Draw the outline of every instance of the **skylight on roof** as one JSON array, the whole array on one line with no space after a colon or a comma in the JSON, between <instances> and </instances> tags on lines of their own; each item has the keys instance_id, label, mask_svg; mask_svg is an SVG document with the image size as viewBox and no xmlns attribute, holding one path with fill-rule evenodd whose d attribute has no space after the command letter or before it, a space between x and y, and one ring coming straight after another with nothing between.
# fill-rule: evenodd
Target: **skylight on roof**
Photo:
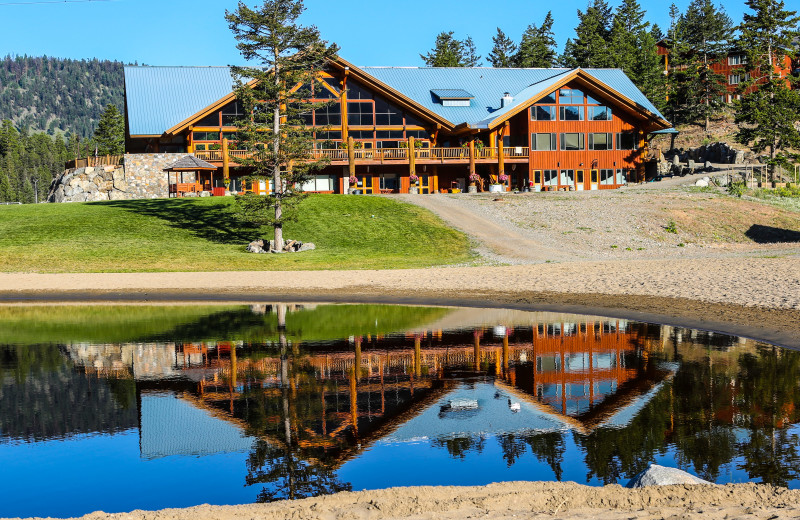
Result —
<instances>
[{"instance_id":1,"label":"skylight on roof","mask_svg":"<svg viewBox=\"0 0 800 520\"><path fill-rule=\"evenodd\" d=\"M470 106L470 102L475 97L470 93L462 89L432 89L430 92L444 106Z\"/></svg>"}]
</instances>

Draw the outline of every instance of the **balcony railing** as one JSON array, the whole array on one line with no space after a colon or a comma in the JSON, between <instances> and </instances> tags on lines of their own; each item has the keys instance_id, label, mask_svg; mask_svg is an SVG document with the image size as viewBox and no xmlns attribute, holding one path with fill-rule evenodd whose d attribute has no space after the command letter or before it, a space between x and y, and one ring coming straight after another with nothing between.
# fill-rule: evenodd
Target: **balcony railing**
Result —
<instances>
[{"instance_id":1,"label":"balcony railing","mask_svg":"<svg viewBox=\"0 0 800 520\"><path fill-rule=\"evenodd\" d=\"M418 148L413 150L415 159L421 162L467 162L470 158L469 148L459 147L444 147L442 148ZM354 150L354 157L356 161L386 162L409 161L409 148L389 148L381 149L363 148ZM312 149L309 154L309 160L318 160L326 158L332 162L349 162L348 149ZM222 150L203 150L194 152L196 157L206 161L219 163L224 161ZM499 148L485 147L475 150L475 160L499 160ZM528 147L504 147L503 152L506 159L526 159L529 155ZM238 159L252 156L250 152L239 150L229 150L229 158L234 162Z\"/></svg>"}]
</instances>

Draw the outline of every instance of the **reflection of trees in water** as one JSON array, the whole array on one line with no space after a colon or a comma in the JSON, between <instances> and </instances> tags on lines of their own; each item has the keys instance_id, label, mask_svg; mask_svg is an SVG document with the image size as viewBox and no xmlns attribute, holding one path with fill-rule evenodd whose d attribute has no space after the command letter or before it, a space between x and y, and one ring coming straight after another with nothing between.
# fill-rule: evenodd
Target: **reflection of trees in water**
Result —
<instances>
[{"instance_id":1,"label":"reflection of trees in water","mask_svg":"<svg viewBox=\"0 0 800 520\"><path fill-rule=\"evenodd\" d=\"M266 484L257 497L257 502L268 502L286 499L298 499L331 494L352 489L350 484L341 482L333 470L318 462L305 460L292 448L272 444L258 439L253 451L248 455L246 485Z\"/></svg>"},{"instance_id":2,"label":"reflection of trees in water","mask_svg":"<svg viewBox=\"0 0 800 520\"><path fill-rule=\"evenodd\" d=\"M485 438L480 436L474 437L471 436L467 437L459 437L453 438L437 439L432 442L433 446L440 448L445 448L452 457L456 458L465 459L467 454L472 451L482 453L485 447Z\"/></svg>"},{"instance_id":3,"label":"reflection of trees in water","mask_svg":"<svg viewBox=\"0 0 800 520\"><path fill-rule=\"evenodd\" d=\"M561 480L563 473L562 465L566 448L562 432L535 433L529 432L523 433L511 433L500 435L497 439L508 467L510 467L527 453L527 448L531 449L532 454L541 462L547 463L554 473L557 480Z\"/></svg>"}]
</instances>

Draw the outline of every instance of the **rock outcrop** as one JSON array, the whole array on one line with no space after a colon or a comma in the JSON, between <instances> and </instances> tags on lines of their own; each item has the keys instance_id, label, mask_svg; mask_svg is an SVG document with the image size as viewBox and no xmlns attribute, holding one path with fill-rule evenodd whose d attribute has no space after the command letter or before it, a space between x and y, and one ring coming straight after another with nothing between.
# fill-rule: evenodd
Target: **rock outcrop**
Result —
<instances>
[{"instance_id":1,"label":"rock outcrop","mask_svg":"<svg viewBox=\"0 0 800 520\"><path fill-rule=\"evenodd\" d=\"M676 468L670 468L654 464L653 463L650 467L637 475L627 484L626 488L640 488L650 486L672 485L695 484L702 484L713 485L713 483L703 480L691 474Z\"/></svg>"}]
</instances>

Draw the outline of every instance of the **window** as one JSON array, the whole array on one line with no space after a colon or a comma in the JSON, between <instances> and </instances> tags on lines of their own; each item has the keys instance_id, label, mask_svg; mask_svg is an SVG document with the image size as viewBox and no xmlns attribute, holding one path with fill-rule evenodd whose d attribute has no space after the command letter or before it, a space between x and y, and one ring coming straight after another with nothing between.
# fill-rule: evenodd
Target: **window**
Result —
<instances>
[{"instance_id":1,"label":"window","mask_svg":"<svg viewBox=\"0 0 800 520\"><path fill-rule=\"evenodd\" d=\"M597 184L598 180L598 170L591 170L591 183L593 184Z\"/></svg>"},{"instance_id":2,"label":"window","mask_svg":"<svg viewBox=\"0 0 800 520\"><path fill-rule=\"evenodd\" d=\"M636 132L622 132L617 134L617 150L632 150L636 149Z\"/></svg>"},{"instance_id":3,"label":"window","mask_svg":"<svg viewBox=\"0 0 800 520\"><path fill-rule=\"evenodd\" d=\"M613 145L612 134L608 133L588 133L589 139L589 150L613 150Z\"/></svg>"},{"instance_id":4,"label":"window","mask_svg":"<svg viewBox=\"0 0 800 520\"><path fill-rule=\"evenodd\" d=\"M222 112L222 126L237 126L236 123L244 118L245 114L242 105L238 100L223 107Z\"/></svg>"},{"instance_id":5,"label":"window","mask_svg":"<svg viewBox=\"0 0 800 520\"><path fill-rule=\"evenodd\" d=\"M569 151L574 150L585 150L585 145L584 134L580 133L565 133L561 135L561 150Z\"/></svg>"},{"instance_id":6,"label":"window","mask_svg":"<svg viewBox=\"0 0 800 520\"><path fill-rule=\"evenodd\" d=\"M531 120L536 121L552 121L556 119L556 106L540 106L538 105L531 108Z\"/></svg>"},{"instance_id":7,"label":"window","mask_svg":"<svg viewBox=\"0 0 800 520\"><path fill-rule=\"evenodd\" d=\"M370 130L354 130L349 132L349 136L353 137L353 139L358 140L370 140L374 139L374 131Z\"/></svg>"},{"instance_id":8,"label":"window","mask_svg":"<svg viewBox=\"0 0 800 520\"><path fill-rule=\"evenodd\" d=\"M555 133L537 133L532 135L531 141L532 145L532 150L537 151L550 151L557 150L556 135Z\"/></svg>"},{"instance_id":9,"label":"window","mask_svg":"<svg viewBox=\"0 0 800 520\"><path fill-rule=\"evenodd\" d=\"M747 59L746 55L742 54L736 54L728 56L728 65L743 65L747 63Z\"/></svg>"},{"instance_id":10,"label":"window","mask_svg":"<svg viewBox=\"0 0 800 520\"><path fill-rule=\"evenodd\" d=\"M543 173L539 170L535 170L537 171L534 171L534 184L538 184L537 185L541 183L541 173Z\"/></svg>"},{"instance_id":11,"label":"window","mask_svg":"<svg viewBox=\"0 0 800 520\"><path fill-rule=\"evenodd\" d=\"M418 140L429 139L429 134L427 131L423 130L406 130L406 137L413 137Z\"/></svg>"},{"instance_id":12,"label":"window","mask_svg":"<svg viewBox=\"0 0 800 520\"><path fill-rule=\"evenodd\" d=\"M750 79L750 75L747 73L743 74L733 74L728 76L728 83L731 85L737 85Z\"/></svg>"},{"instance_id":13,"label":"window","mask_svg":"<svg viewBox=\"0 0 800 520\"><path fill-rule=\"evenodd\" d=\"M380 174L379 178L381 190L389 190L389 189L397 191L400 188L398 176L397 174Z\"/></svg>"},{"instance_id":14,"label":"window","mask_svg":"<svg viewBox=\"0 0 800 520\"><path fill-rule=\"evenodd\" d=\"M560 175L560 181L559 181L561 185L570 185L574 184L574 170L561 170Z\"/></svg>"},{"instance_id":15,"label":"window","mask_svg":"<svg viewBox=\"0 0 800 520\"><path fill-rule=\"evenodd\" d=\"M600 169L600 185L614 185L615 174L614 170L610 169Z\"/></svg>"},{"instance_id":16,"label":"window","mask_svg":"<svg viewBox=\"0 0 800 520\"><path fill-rule=\"evenodd\" d=\"M299 112L297 115L297 119L305 126L313 126L313 111L309 111Z\"/></svg>"},{"instance_id":17,"label":"window","mask_svg":"<svg viewBox=\"0 0 800 520\"><path fill-rule=\"evenodd\" d=\"M559 106L560 111L560 115L559 119L562 121L584 121L584 111L583 106Z\"/></svg>"},{"instance_id":18,"label":"window","mask_svg":"<svg viewBox=\"0 0 800 520\"><path fill-rule=\"evenodd\" d=\"M588 119L591 121L612 121L612 113L611 108L604 106L589 106L588 109Z\"/></svg>"},{"instance_id":19,"label":"window","mask_svg":"<svg viewBox=\"0 0 800 520\"><path fill-rule=\"evenodd\" d=\"M387 131L376 131L376 139L393 139L404 140L404 130L389 130Z\"/></svg>"},{"instance_id":20,"label":"window","mask_svg":"<svg viewBox=\"0 0 800 520\"><path fill-rule=\"evenodd\" d=\"M194 126L205 127L216 127L220 126L220 116L219 112L214 112L201 120Z\"/></svg>"},{"instance_id":21,"label":"window","mask_svg":"<svg viewBox=\"0 0 800 520\"><path fill-rule=\"evenodd\" d=\"M559 103L563 105L578 104L584 104L584 94L582 91L575 89L561 89L559 92Z\"/></svg>"},{"instance_id":22,"label":"window","mask_svg":"<svg viewBox=\"0 0 800 520\"><path fill-rule=\"evenodd\" d=\"M348 100L369 100L373 99L373 95L368 91L356 83L352 81L348 81L347 87L348 93Z\"/></svg>"},{"instance_id":23,"label":"window","mask_svg":"<svg viewBox=\"0 0 800 520\"><path fill-rule=\"evenodd\" d=\"M541 99L540 98L539 103L546 104L555 104L556 102L556 93L555 91L545 96Z\"/></svg>"},{"instance_id":24,"label":"window","mask_svg":"<svg viewBox=\"0 0 800 520\"><path fill-rule=\"evenodd\" d=\"M587 93L587 104L594 105L598 105L603 104L589 95Z\"/></svg>"},{"instance_id":25,"label":"window","mask_svg":"<svg viewBox=\"0 0 800 520\"><path fill-rule=\"evenodd\" d=\"M337 181L335 177L330 175L317 175L312 177L302 185L302 191L312 192L329 191L334 191L334 186Z\"/></svg>"},{"instance_id":26,"label":"window","mask_svg":"<svg viewBox=\"0 0 800 520\"><path fill-rule=\"evenodd\" d=\"M577 182L579 185L583 185L584 183L584 170L578 170L577 173Z\"/></svg>"},{"instance_id":27,"label":"window","mask_svg":"<svg viewBox=\"0 0 800 520\"><path fill-rule=\"evenodd\" d=\"M199 132L195 131L193 134L193 141L218 141L220 138L220 132Z\"/></svg>"},{"instance_id":28,"label":"window","mask_svg":"<svg viewBox=\"0 0 800 520\"><path fill-rule=\"evenodd\" d=\"M342 135L340 131L321 131L317 130L316 133L316 140L322 140L339 141L342 139Z\"/></svg>"},{"instance_id":29,"label":"window","mask_svg":"<svg viewBox=\"0 0 800 520\"><path fill-rule=\"evenodd\" d=\"M401 110L392 106L385 100L376 96L375 99L375 124L383 126L403 126L403 115Z\"/></svg>"},{"instance_id":30,"label":"window","mask_svg":"<svg viewBox=\"0 0 800 520\"><path fill-rule=\"evenodd\" d=\"M544 180L543 185L550 186L556 186L558 183L558 174L557 170L543 170L543 178Z\"/></svg>"},{"instance_id":31,"label":"window","mask_svg":"<svg viewBox=\"0 0 800 520\"><path fill-rule=\"evenodd\" d=\"M348 124L355 126L372 126L376 123L374 122L373 103L352 102L348 102Z\"/></svg>"},{"instance_id":32,"label":"window","mask_svg":"<svg viewBox=\"0 0 800 520\"><path fill-rule=\"evenodd\" d=\"M335 103L315 110L315 126L326 126L341 125L341 107L339 103Z\"/></svg>"},{"instance_id":33,"label":"window","mask_svg":"<svg viewBox=\"0 0 800 520\"><path fill-rule=\"evenodd\" d=\"M317 80L314 82L314 86L313 99L333 99L337 98L337 95L333 93L324 86L323 82Z\"/></svg>"},{"instance_id":34,"label":"window","mask_svg":"<svg viewBox=\"0 0 800 520\"><path fill-rule=\"evenodd\" d=\"M329 87L335 92L338 94L340 93L340 82L337 78L331 77L324 77L323 80L327 85Z\"/></svg>"},{"instance_id":35,"label":"window","mask_svg":"<svg viewBox=\"0 0 800 520\"><path fill-rule=\"evenodd\" d=\"M616 170L616 172L617 177L616 178L616 184L623 185L623 184L627 184L627 180L630 170L625 170L620 169Z\"/></svg>"}]
</instances>

